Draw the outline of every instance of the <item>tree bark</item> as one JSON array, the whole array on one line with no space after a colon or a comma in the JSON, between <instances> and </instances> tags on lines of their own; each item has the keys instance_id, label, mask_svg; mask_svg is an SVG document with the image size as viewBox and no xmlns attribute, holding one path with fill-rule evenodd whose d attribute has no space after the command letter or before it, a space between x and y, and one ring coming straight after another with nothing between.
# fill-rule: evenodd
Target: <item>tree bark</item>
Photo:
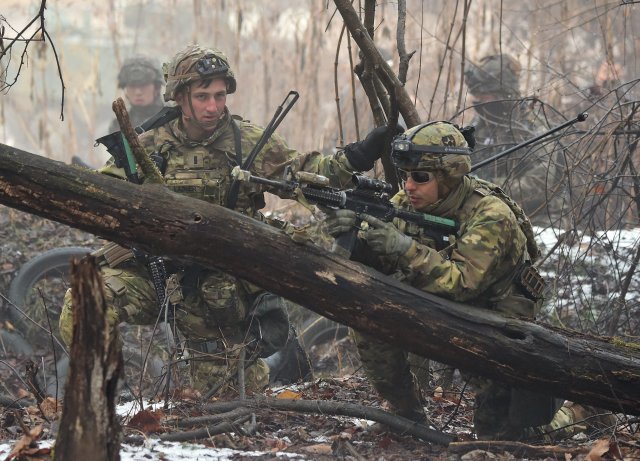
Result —
<instances>
[{"instance_id":1,"label":"tree bark","mask_svg":"<svg viewBox=\"0 0 640 461\"><path fill-rule=\"evenodd\" d=\"M415 107L403 85L390 67L380 54L368 32L365 27L361 22L352 4L349 0L334 0L335 5L342 16L345 24L349 32L365 56L370 61L387 90L388 94L395 94L399 110L403 117L409 128L420 124L420 118Z\"/></svg>"},{"instance_id":2,"label":"tree bark","mask_svg":"<svg viewBox=\"0 0 640 461\"><path fill-rule=\"evenodd\" d=\"M92 459L115 461L120 459L120 427L115 409L118 378L123 367L121 351L119 343L112 334L114 330L106 326L106 314L107 308L104 298L103 285L99 270L94 258L89 257L72 263L73 308L74 312L74 332L70 355L70 368L59 434L55 447L55 459L73 460Z\"/></svg>"},{"instance_id":3,"label":"tree bark","mask_svg":"<svg viewBox=\"0 0 640 461\"><path fill-rule=\"evenodd\" d=\"M149 253L220 268L337 321L416 353L465 370L525 388L543 391L572 400L630 414L640 414L640 350L637 345L624 345L607 338L597 338L514 319L508 319L490 311L449 301L412 288L363 265L339 257L311 244L296 244L283 232L224 208L175 194L158 185L139 186L53 161L0 144L0 203L67 224L125 245L133 245Z\"/></svg>"}]
</instances>

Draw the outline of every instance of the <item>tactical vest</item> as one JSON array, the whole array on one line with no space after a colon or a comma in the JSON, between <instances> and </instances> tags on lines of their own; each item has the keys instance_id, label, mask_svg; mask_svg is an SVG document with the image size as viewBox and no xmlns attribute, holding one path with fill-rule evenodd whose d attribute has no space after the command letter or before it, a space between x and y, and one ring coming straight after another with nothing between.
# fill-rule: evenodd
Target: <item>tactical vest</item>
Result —
<instances>
[{"instance_id":1,"label":"tactical vest","mask_svg":"<svg viewBox=\"0 0 640 461\"><path fill-rule=\"evenodd\" d=\"M524 211L498 187L488 182L476 179L478 185L466 199L456 214L456 219L460 220L461 226L459 233L463 233L465 229L465 223L468 217L474 214L475 209L483 198L491 195L497 197L507 205L514 214L521 230L526 238L527 247L523 252L520 263L514 270L510 276L493 284L484 295L477 300L479 306L495 310L510 316L532 319L541 307L544 282L535 269L531 265L531 261L539 256L539 250L533 236L533 231ZM435 248L435 243L418 225L399 220L395 223L403 233L412 237L419 243ZM448 235L449 245L439 251L448 259L450 255L450 250L455 244L458 235Z\"/></svg>"},{"instance_id":2,"label":"tactical vest","mask_svg":"<svg viewBox=\"0 0 640 461\"><path fill-rule=\"evenodd\" d=\"M164 176L166 186L174 192L221 206L225 206L232 181L231 170L237 163L234 138L230 125L214 140L207 140L203 142L179 142L171 131L172 124L168 127L162 127L157 131L154 141L154 151L166 160L166 168ZM258 210L265 206L264 197L259 186L251 183L243 183L240 187L238 198L234 209L254 217L259 217Z\"/></svg>"}]
</instances>

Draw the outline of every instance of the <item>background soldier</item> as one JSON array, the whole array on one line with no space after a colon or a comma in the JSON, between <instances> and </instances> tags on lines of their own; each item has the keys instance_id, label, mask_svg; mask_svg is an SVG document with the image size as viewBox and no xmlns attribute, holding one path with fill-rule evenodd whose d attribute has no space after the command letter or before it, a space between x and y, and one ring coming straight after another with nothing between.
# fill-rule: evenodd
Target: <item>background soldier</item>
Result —
<instances>
[{"instance_id":1,"label":"background soldier","mask_svg":"<svg viewBox=\"0 0 640 461\"><path fill-rule=\"evenodd\" d=\"M226 105L227 95L236 92L236 80L225 55L217 50L191 45L175 55L165 68L166 87L164 101L175 101L182 111L180 118L140 135L140 141L146 151L162 159L161 168L167 187L174 192L230 208L259 220L265 220L259 210L265 206L263 186L243 181L235 198L231 193L231 168L241 164L263 134L264 129L232 114ZM166 261L168 273L172 274L167 285L168 317L186 337L185 354L188 354L194 386L201 391L233 388L242 352L247 351L245 379L248 390L261 390L268 382L269 369L262 358L273 354L290 340L290 326L283 299L247 282L215 269ZM293 172L303 170L328 176L336 188L350 184L353 170L369 170L379 156L379 146L385 135L385 129L377 129L364 140L350 145L330 157L316 152L301 154L288 147L279 135L272 135L249 168L253 175L280 180L289 166ZM143 258L135 258L131 252L111 243L100 252L104 261L103 273L111 322L153 323L159 314L158 299ZM60 319L60 334L68 344L72 337L71 295L68 291ZM111 161L101 169L102 173L124 178L124 172Z\"/></svg>"},{"instance_id":2,"label":"background soldier","mask_svg":"<svg viewBox=\"0 0 640 461\"><path fill-rule=\"evenodd\" d=\"M161 110L164 106L161 95L162 88L164 81L161 66L150 57L140 55L136 55L125 60L118 74L118 88L122 89L126 100L129 104L128 111L132 127L136 127ZM109 127L109 133L121 130L115 117Z\"/></svg>"},{"instance_id":3,"label":"background soldier","mask_svg":"<svg viewBox=\"0 0 640 461\"><path fill-rule=\"evenodd\" d=\"M477 143L471 158L474 164L491 157L517 144L534 137L544 131L546 125L533 114L533 102L521 98L519 87L519 78L521 67L517 60L506 54L497 54L483 57L478 64L465 73L467 83L476 115L472 122ZM477 176L497 184L524 209L533 224L541 226L558 225L562 203L561 199L562 191L559 186L560 176L563 169L554 154L543 144L536 144L531 147L523 148L473 172Z\"/></svg>"}]
</instances>

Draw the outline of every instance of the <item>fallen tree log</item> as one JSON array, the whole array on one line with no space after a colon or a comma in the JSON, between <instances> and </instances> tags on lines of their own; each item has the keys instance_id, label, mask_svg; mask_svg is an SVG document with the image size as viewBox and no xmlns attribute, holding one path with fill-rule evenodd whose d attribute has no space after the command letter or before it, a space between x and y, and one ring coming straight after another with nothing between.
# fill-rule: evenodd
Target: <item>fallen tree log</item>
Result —
<instances>
[{"instance_id":1,"label":"fallen tree log","mask_svg":"<svg viewBox=\"0 0 640 461\"><path fill-rule=\"evenodd\" d=\"M161 186L139 186L53 161L0 143L0 203L75 227L125 245L133 245L151 253L217 267L254 283L330 318L398 345L417 353L468 371L526 388L549 392L561 397L631 414L640 414L640 349L605 338L597 338L514 319L507 319L488 311L453 302L413 289L369 268L329 253L312 244L296 244L284 233L230 210L172 193Z\"/></svg>"}]
</instances>

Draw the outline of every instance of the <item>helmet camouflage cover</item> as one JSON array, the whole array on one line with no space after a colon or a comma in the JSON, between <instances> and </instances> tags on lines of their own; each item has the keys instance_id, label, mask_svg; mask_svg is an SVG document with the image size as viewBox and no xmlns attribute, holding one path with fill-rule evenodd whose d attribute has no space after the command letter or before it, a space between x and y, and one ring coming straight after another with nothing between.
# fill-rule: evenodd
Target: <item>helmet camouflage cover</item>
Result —
<instances>
[{"instance_id":1,"label":"helmet camouflage cover","mask_svg":"<svg viewBox=\"0 0 640 461\"><path fill-rule=\"evenodd\" d=\"M471 163L470 158L471 151L464 136L456 126L446 121L437 121L415 126L395 138L393 142L392 159L395 166L399 169L441 171L448 177L458 179L470 172Z\"/></svg>"},{"instance_id":2,"label":"helmet camouflage cover","mask_svg":"<svg viewBox=\"0 0 640 461\"><path fill-rule=\"evenodd\" d=\"M510 97L517 97L519 94L519 76L521 69L520 63L508 54L497 54L483 57L475 67L465 72L466 79L469 90L472 94L500 94Z\"/></svg>"},{"instance_id":3,"label":"helmet camouflage cover","mask_svg":"<svg viewBox=\"0 0 640 461\"><path fill-rule=\"evenodd\" d=\"M225 54L218 50L210 48L205 48L198 45L190 45L176 54L170 62L166 63L163 67L166 86L164 97L165 101L175 100L175 94L183 86L195 81L211 78L224 78L227 86L227 93L233 93L236 89L236 81L228 60Z\"/></svg>"},{"instance_id":4,"label":"helmet camouflage cover","mask_svg":"<svg viewBox=\"0 0 640 461\"><path fill-rule=\"evenodd\" d=\"M126 59L123 64L118 74L118 87L123 88L129 85L143 85L151 83L161 86L164 82L164 80L159 63L146 56L138 55Z\"/></svg>"}]
</instances>

